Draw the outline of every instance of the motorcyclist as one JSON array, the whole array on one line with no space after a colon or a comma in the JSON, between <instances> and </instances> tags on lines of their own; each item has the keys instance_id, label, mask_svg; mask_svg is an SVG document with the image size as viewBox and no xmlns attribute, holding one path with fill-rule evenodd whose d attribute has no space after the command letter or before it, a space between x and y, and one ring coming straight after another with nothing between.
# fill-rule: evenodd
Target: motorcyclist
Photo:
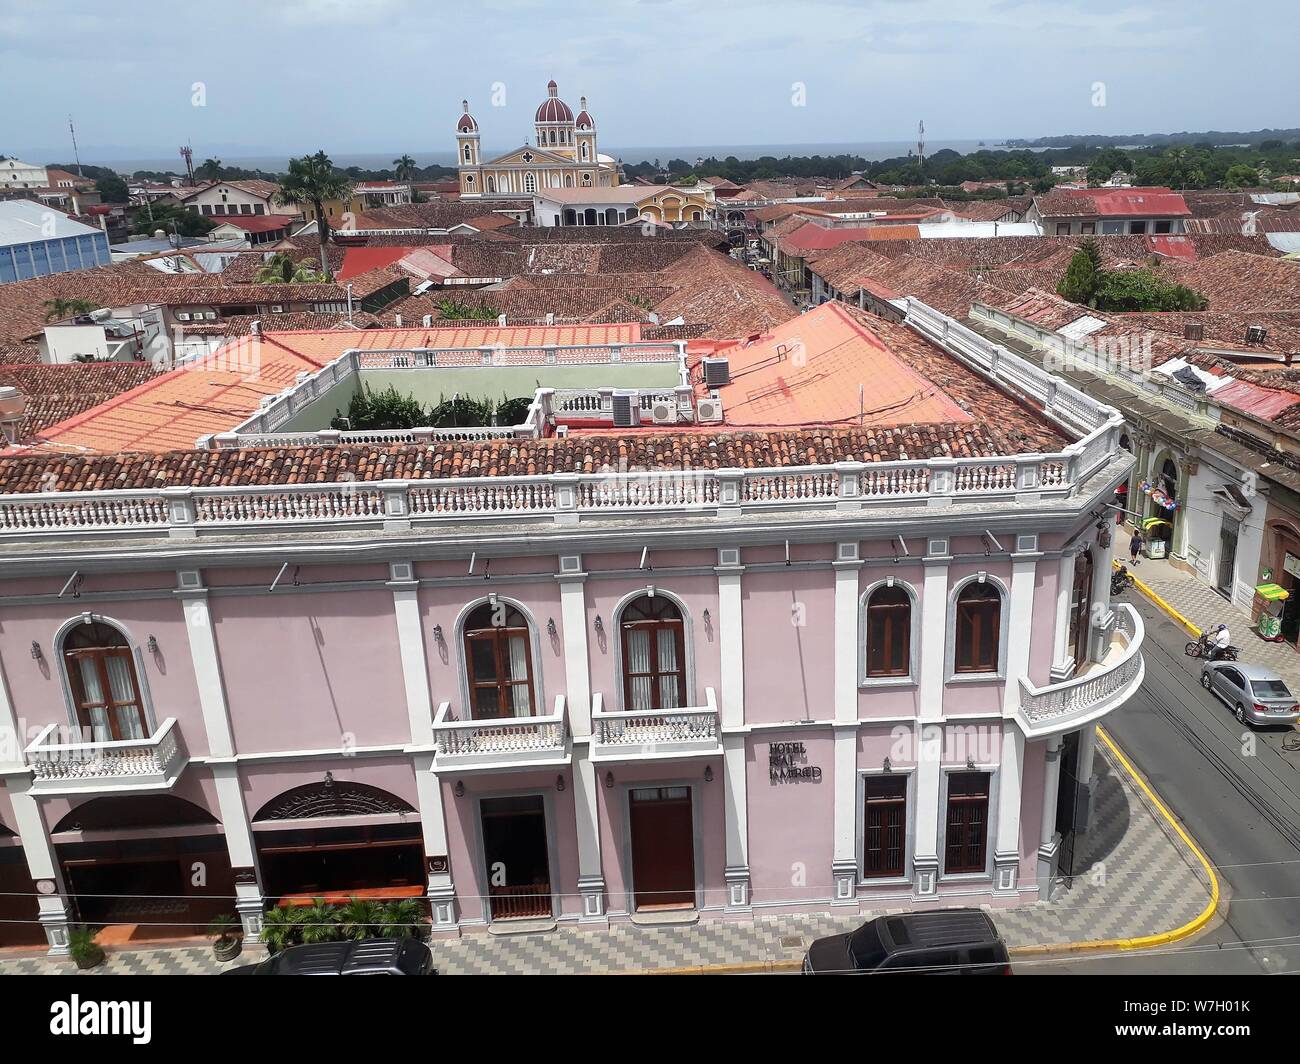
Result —
<instances>
[{"instance_id":1,"label":"motorcyclist","mask_svg":"<svg viewBox=\"0 0 1300 1064\"><path fill-rule=\"evenodd\" d=\"M1212 660L1217 660L1224 655L1231 642L1229 630L1227 624L1219 624L1212 639Z\"/></svg>"}]
</instances>

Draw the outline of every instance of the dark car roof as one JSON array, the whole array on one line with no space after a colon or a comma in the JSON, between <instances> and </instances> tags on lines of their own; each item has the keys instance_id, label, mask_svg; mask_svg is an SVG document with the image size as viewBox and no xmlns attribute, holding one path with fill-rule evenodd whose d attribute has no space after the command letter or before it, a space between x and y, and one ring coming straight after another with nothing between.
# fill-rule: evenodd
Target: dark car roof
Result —
<instances>
[{"instance_id":1,"label":"dark car roof","mask_svg":"<svg viewBox=\"0 0 1300 1064\"><path fill-rule=\"evenodd\" d=\"M389 971L399 968L412 974L419 971L421 955L427 948L411 939L390 940L382 939L356 940L294 946L285 950L275 958L277 974L314 975L331 975Z\"/></svg>"},{"instance_id":2,"label":"dark car roof","mask_svg":"<svg viewBox=\"0 0 1300 1064\"><path fill-rule=\"evenodd\" d=\"M886 917L881 920L887 941L895 949L917 947L925 948L958 946L987 943L1000 937L989 915L979 909L961 909L912 913Z\"/></svg>"}]
</instances>

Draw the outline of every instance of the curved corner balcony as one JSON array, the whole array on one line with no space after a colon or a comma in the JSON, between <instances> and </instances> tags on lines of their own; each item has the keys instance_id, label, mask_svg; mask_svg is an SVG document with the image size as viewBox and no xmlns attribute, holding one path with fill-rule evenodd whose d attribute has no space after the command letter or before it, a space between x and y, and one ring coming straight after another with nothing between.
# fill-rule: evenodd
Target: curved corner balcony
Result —
<instances>
[{"instance_id":1,"label":"curved corner balcony","mask_svg":"<svg viewBox=\"0 0 1300 1064\"><path fill-rule=\"evenodd\" d=\"M1030 739L1068 732L1096 721L1124 703L1141 685L1145 671L1141 650L1144 637L1144 626L1140 615L1130 605L1118 603L1114 605L1116 620L1108 650L1101 662L1089 662L1073 679L1039 688L1022 678L1018 724Z\"/></svg>"},{"instance_id":2,"label":"curved corner balcony","mask_svg":"<svg viewBox=\"0 0 1300 1064\"><path fill-rule=\"evenodd\" d=\"M68 727L55 724L46 727L24 751L33 776L33 794L77 794L170 789L188 762L188 756L180 740L179 729L174 718L167 718L150 737L131 740L60 742Z\"/></svg>"}]
</instances>

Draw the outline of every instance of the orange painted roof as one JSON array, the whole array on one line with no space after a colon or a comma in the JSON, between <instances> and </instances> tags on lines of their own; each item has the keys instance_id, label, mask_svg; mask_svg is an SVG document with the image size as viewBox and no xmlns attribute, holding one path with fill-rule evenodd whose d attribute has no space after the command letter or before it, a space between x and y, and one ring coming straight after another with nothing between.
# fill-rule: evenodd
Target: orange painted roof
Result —
<instances>
[{"instance_id":1,"label":"orange painted roof","mask_svg":"<svg viewBox=\"0 0 1300 1064\"><path fill-rule=\"evenodd\" d=\"M888 338L868 328L836 302L828 302L766 333L751 342L717 346L716 353L729 358L731 382L719 390L727 426L856 425L863 410L862 424L869 426L971 422L975 419L933 382L908 363L906 351L896 352L895 346L906 343L926 343L909 330L888 330Z\"/></svg>"},{"instance_id":2,"label":"orange painted roof","mask_svg":"<svg viewBox=\"0 0 1300 1064\"><path fill-rule=\"evenodd\" d=\"M555 327L486 327L480 324L465 327L264 332L260 339L244 335L204 358L162 375L103 404L48 428L33 447L100 453L125 452L159 452L193 448L199 436L228 431L256 411L263 397L277 394L293 384L299 371L314 372L351 349L398 349L418 347L459 347L631 343L640 340L641 325L633 323Z\"/></svg>"}]
</instances>

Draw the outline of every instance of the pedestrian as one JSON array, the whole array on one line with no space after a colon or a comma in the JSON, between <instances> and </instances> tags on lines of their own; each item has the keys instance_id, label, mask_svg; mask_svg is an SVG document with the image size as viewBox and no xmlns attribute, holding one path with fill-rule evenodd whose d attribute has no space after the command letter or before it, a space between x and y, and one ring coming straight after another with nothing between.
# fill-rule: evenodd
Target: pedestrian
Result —
<instances>
[{"instance_id":1,"label":"pedestrian","mask_svg":"<svg viewBox=\"0 0 1300 1064\"><path fill-rule=\"evenodd\" d=\"M1140 563L1140 552L1143 541L1141 531L1135 527L1129 544L1130 558L1131 564L1136 565Z\"/></svg>"}]
</instances>

